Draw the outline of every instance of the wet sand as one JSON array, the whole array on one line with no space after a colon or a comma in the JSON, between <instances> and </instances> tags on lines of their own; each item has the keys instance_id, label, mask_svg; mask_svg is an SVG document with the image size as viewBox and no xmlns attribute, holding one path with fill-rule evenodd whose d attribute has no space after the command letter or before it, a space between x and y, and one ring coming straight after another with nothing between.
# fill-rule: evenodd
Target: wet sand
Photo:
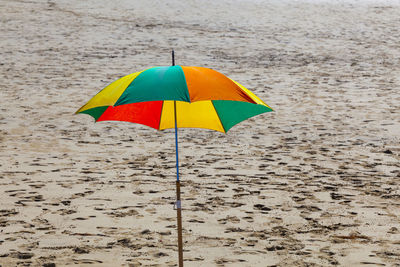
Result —
<instances>
[{"instance_id":1,"label":"wet sand","mask_svg":"<svg viewBox=\"0 0 400 267\"><path fill-rule=\"evenodd\" d=\"M255 117L232 128L227 135L206 130L184 129L179 132L182 188L185 266L400 266L400 94L400 34L399 25L400 3L393 1L335 1L331 2L295 1L167 1L160 3L153 1L36 1L0 0L1 17L0 50L0 266L177 266L175 195L175 164L174 135L172 130L159 132L141 125L112 122L94 123L90 116L72 114L103 87L120 77L152 66L171 65L170 50L175 48L177 64L209 67L218 70L252 90L277 111Z\"/></svg>"}]
</instances>

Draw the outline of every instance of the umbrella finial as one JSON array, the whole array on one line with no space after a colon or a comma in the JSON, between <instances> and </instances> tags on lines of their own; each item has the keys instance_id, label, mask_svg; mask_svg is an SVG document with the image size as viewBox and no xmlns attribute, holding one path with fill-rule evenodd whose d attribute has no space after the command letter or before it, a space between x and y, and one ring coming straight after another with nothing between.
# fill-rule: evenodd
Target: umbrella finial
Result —
<instances>
[{"instance_id":1,"label":"umbrella finial","mask_svg":"<svg viewBox=\"0 0 400 267\"><path fill-rule=\"evenodd\" d=\"M175 66L174 51L173 48L171 52L172 52L172 66Z\"/></svg>"}]
</instances>

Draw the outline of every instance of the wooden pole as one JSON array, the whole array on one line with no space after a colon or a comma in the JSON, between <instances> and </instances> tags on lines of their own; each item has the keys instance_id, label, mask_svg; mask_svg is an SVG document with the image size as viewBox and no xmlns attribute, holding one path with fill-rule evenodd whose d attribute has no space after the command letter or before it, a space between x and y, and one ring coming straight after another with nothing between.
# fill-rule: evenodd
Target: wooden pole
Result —
<instances>
[{"instance_id":1,"label":"wooden pole","mask_svg":"<svg viewBox=\"0 0 400 267\"><path fill-rule=\"evenodd\" d=\"M178 238L178 247L179 263L179 267L183 267L183 252L182 233L182 224L181 209L180 190L180 181L176 181L176 186L177 200L176 204L177 208L177 218Z\"/></svg>"}]
</instances>

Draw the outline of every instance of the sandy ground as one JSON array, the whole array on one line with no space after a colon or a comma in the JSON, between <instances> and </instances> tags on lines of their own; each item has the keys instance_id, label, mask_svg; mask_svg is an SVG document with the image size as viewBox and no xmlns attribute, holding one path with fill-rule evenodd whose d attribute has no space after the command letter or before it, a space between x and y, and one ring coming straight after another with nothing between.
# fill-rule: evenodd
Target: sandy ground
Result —
<instances>
[{"instance_id":1,"label":"sandy ground","mask_svg":"<svg viewBox=\"0 0 400 267\"><path fill-rule=\"evenodd\" d=\"M120 77L153 66L170 65L170 49L175 48L177 64L209 67L218 70L248 87L277 111L258 116L236 126L226 135L212 131L188 129L180 130L180 150L183 208L185 266L400 266L400 94L400 3L392 1L200 1L156 1L0 0L0 104L0 266L176 266L176 215L172 204L175 198L175 159L173 130L159 132L140 125L112 122L94 123L90 116L72 114L103 87Z\"/></svg>"}]
</instances>

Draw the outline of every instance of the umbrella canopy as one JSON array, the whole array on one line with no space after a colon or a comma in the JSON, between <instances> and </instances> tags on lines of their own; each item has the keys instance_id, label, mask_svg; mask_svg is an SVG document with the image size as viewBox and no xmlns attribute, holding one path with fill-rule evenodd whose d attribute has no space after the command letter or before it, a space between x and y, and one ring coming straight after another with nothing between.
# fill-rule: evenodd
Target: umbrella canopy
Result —
<instances>
[{"instance_id":1,"label":"umbrella canopy","mask_svg":"<svg viewBox=\"0 0 400 267\"><path fill-rule=\"evenodd\" d=\"M176 121L178 128L205 128L226 133L232 127L242 121L259 114L273 110L259 98L243 86L218 72L204 67L182 66L165 66L163 67L155 67L128 75L117 80L102 90L76 112L90 115L97 121L126 121L146 125L158 130L162 130L175 127L175 112L174 101L176 101L176 110L178 114Z\"/></svg>"}]
</instances>

